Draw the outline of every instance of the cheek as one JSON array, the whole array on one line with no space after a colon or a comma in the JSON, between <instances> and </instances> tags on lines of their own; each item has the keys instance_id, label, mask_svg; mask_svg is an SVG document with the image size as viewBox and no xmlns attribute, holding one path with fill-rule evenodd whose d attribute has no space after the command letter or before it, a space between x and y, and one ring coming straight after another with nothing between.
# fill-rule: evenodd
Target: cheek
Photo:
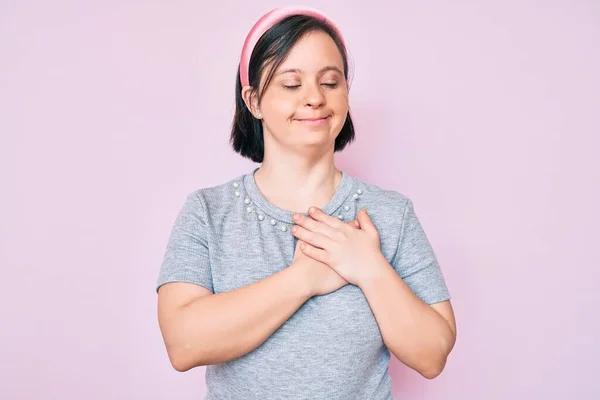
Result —
<instances>
[{"instance_id":1,"label":"cheek","mask_svg":"<svg viewBox=\"0 0 600 400\"><path fill-rule=\"evenodd\" d=\"M264 101L261 108L267 116L271 117L270 119L276 120L275 123L281 122L292 117L297 107L296 103L287 99L280 98L276 101Z\"/></svg>"},{"instance_id":2,"label":"cheek","mask_svg":"<svg viewBox=\"0 0 600 400\"><path fill-rule=\"evenodd\" d=\"M348 111L348 96L345 94L336 94L331 97L328 101L330 107L337 115L342 117L346 115Z\"/></svg>"}]
</instances>

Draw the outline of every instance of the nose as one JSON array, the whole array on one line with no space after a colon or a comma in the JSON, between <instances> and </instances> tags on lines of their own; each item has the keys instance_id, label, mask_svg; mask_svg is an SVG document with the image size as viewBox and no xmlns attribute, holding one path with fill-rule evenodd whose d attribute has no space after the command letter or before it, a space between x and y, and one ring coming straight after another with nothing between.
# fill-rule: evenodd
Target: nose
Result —
<instances>
[{"instance_id":1,"label":"nose","mask_svg":"<svg viewBox=\"0 0 600 400\"><path fill-rule=\"evenodd\" d=\"M325 97L322 91L322 87L318 84L309 84L305 85L306 89L305 100L305 105L314 108L322 107L325 103Z\"/></svg>"}]
</instances>

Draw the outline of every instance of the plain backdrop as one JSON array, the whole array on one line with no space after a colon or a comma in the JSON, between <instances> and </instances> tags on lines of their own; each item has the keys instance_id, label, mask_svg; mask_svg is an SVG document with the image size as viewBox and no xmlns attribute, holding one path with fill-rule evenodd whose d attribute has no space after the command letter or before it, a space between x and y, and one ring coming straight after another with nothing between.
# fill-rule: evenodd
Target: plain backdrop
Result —
<instances>
[{"instance_id":1,"label":"plain backdrop","mask_svg":"<svg viewBox=\"0 0 600 400\"><path fill-rule=\"evenodd\" d=\"M394 359L390 365L396 399L599 399L598 362L600 356L598 315L600 194L600 4L595 1L305 1L328 14L339 25L348 42L354 67L351 104L358 140L336 157L338 167L368 182L400 192L411 198L438 256L451 291L458 322L459 339L443 374L429 382ZM220 184L257 166L234 153L228 145L238 55L247 31L261 14L285 2L271 1L12 1L0 1L0 399L202 399L205 389L203 367L179 374L170 367L157 324L155 283L171 226L187 194L198 188Z\"/></svg>"}]
</instances>

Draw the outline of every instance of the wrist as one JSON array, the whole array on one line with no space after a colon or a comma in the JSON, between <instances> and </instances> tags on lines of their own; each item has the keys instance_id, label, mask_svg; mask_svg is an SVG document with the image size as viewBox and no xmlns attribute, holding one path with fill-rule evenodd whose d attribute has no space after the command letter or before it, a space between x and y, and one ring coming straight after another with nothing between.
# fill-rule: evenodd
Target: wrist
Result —
<instances>
[{"instance_id":1,"label":"wrist","mask_svg":"<svg viewBox=\"0 0 600 400\"><path fill-rule=\"evenodd\" d=\"M315 295L315 286L313 280L308 272L309 272L308 268L305 268L305 264L301 261L295 261L291 264L289 268L293 271L295 276L294 283L296 289L298 289L300 295L305 298L308 299Z\"/></svg>"},{"instance_id":2,"label":"wrist","mask_svg":"<svg viewBox=\"0 0 600 400\"><path fill-rule=\"evenodd\" d=\"M388 262L382 254L376 257L373 262L369 263L370 267L364 271L364 273L361 277L358 286L362 289L368 289L377 284L377 281L381 279L390 268L394 269Z\"/></svg>"}]
</instances>

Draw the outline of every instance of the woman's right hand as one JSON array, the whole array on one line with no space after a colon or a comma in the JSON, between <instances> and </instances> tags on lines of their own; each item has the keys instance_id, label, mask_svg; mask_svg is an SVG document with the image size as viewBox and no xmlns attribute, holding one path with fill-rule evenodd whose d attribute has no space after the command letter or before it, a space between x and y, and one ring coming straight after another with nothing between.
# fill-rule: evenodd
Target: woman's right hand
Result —
<instances>
[{"instance_id":1,"label":"woman's right hand","mask_svg":"<svg viewBox=\"0 0 600 400\"><path fill-rule=\"evenodd\" d=\"M316 260L308 256L300 249L300 245L305 242L298 240L295 250L293 261L293 263L301 267L305 271L309 281L310 292L312 296L328 294L339 289L349 283L326 264ZM348 224L356 228L355 220L348 222Z\"/></svg>"}]
</instances>

